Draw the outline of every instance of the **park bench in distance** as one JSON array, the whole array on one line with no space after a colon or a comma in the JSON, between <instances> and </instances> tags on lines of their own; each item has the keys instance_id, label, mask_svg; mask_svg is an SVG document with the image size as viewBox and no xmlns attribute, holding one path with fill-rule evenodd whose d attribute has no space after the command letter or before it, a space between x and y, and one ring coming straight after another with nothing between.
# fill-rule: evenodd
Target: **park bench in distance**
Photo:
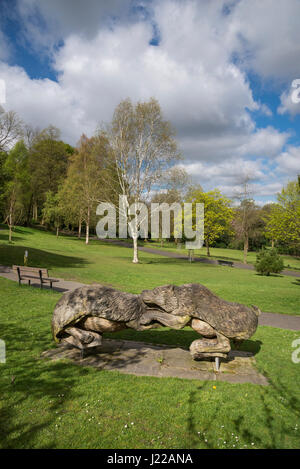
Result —
<instances>
[{"instance_id":1,"label":"park bench in distance","mask_svg":"<svg viewBox=\"0 0 300 469\"><path fill-rule=\"evenodd\" d=\"M235 262L223 260L218 260L218 264L221 265L223 265L233 267L234 263Z\"/></svg>"},{"instance_id":2,"label":"park bench in distance","mask_svg":"<svg viewBox=\"0 0 300 469\"><path fill-rule=\"evenodd\" d=\"M57 279L49 278L48 274L48 270L44 268L29 267L25 266L21 266L13 265L13 271L17 273L18 277L19 285L21 285L21 281L24 280L28 280L28 285L30 285L32 279L38 279L40 282L40 287L42 290L44 282L45 283L50 283L50 287L52 290L52 283L60 281Z\"/></svg>"}]
</instances>

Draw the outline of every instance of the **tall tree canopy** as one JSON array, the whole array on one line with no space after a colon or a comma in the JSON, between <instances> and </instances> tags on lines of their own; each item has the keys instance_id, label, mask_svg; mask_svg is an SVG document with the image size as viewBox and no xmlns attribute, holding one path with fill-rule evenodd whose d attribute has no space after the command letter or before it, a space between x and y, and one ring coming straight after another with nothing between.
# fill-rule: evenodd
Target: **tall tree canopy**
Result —
<instances>
[{"instance_id":1,"label":"tall tree canopy","mask_svg":"<svg viewBox=\"0 0 300 469\"><path fill-rule=\"evenodd\" d=\"M99 202L105 201L109 198L112 202L115 195L112 191L112 185L109 180L110 173L108 170L110 162L109 159L109 148L107 140L104 135L100 135L90 138L84 135L82 135L75 153L71 156L66 178L59 191L62 208L66 223L77 223L80 231L83 222L86 227L86 243L89 243L89 235L90 227L95 227L96 217L96 207Z\"/></svg>"},{"instance_id":2,"label":"tall tree canopy","mask_svg":"<svg viewBox=\"0 0 300 469\"><path fill-rule=\"evenodd\" d=\"M19 222L24 221L27 217L30 200L30 178L28 164L28 151L26 146L22 140L15 145L7 155L3 165L3 169L5 176L5 181L3 185L3 191L1 195L2 203L4 207L4 214L9 226L9 242L12 238L12 229L15 224Z\"/></svg>"},{"instance_id":3,"label":"tall tree canopy","mask_svg":"<svg viewBox=\"0 0 300 469\"><path fill-rule=\"evenodd\" d=\"M141 201L146 200L152 188L159 183L164 174L179 158L179 154L171 125L163 117L160 106L157 100L152 98L147 102L139 102L135 105L128 99L121 102L116 109L108 132L108 136L111 147L121 195L126 196L129 204L137 204ZM137 216L131 225L131 234L134 246L133 262L138 263L138 252L137 248L138 228Z\"/></svg>"},{"instance_id":4,"label":"tall tree canopy","mask_svg":"<svg viewBox=\"0 0 300 469\"><path fill-rule=\"evenodd\" d=\"M204 203L204 239L207 250L207 255L210 256L210 245L223 234L231 231L231 221L233 217L233 211L230 205L230 200L223 196L219 190L216 190L205 192L196 189L190 192L187 202L200 203Z\"/></svg>"},{"instance_id":5,"label":"tall tree canopy","mask_svg":"<svg viewBox=\"0 0 300 469\"><path fill-rule=\"evenodd\" d=\"M52 126L50 126L35 137L30 153L29 160L29 164L31 176L31 183L33 199L33 218L37 219L39 209L40 211L46 199L46 193L49 191L56 193L60 184L65 179L70 153L70 149L64 142L60 140L60 134L59 130Z\"/></svg>"},{"instance_id":6,"label":"tall tree canopy","mask_svg":"<svg viewBox=\"0 0 300 469\"><path fill-rule=\"evenodd\" d=\"M300 193L299 180L288 183L277 196L277 204L272 204L266 219L267 224L266 227L266 233L268 237L276 242L282 243L288 246L296 253L300 251Z\"/></svg>"}]
</instances>

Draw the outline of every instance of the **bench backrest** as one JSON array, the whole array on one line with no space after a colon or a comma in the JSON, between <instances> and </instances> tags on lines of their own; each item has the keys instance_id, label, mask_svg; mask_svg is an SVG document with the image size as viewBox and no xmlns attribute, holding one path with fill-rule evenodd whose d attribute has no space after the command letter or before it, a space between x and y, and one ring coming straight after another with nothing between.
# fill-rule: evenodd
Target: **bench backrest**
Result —
<instances>
[{"instance_id":1,"label":"bench backrest","mask_svg":"<svg viewBox=\"0 0 300 469\"><path fill-rule=\"evenodd\" d=\"M43 277L48 277L48 270L45 268L34 267L24 266L13 265L12 269L13 269L14 272L17 272L17 270L19 267L21 275L22 274L33 274L33 273L39 276L39 271L41 271Z\"/></svg>"}]
</instances>

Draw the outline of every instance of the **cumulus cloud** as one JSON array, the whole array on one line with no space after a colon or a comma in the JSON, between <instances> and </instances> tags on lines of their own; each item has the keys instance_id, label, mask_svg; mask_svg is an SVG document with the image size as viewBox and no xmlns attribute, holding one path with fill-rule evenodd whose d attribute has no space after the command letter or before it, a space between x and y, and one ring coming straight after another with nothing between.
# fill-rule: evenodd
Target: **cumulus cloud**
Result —
<instances>
[{"instance_id":1,"label":"cumulus cloud","mask_svg":"<svg viewBox=\"0 0 300 469\"><path fill-rule=\"evenodd\" d=\"M124 22L128 20L132 0L111 0L107 1L91 0L87 2L80 0L17 0L15 16L17 13L22 20L22 32L24 36L31 44L36 49L46 48L52 50L54 45L62 39L74 33L90 38L98 33L99 28L105 24L112 26L116 20Z\"/></svg>"},{"instance_id":2,"label":"cumulus cloud","mask_svg":"<svg viewBox=\"0 0 300 469\"><path fill-rule=\"evenodd\" d=\"M281 94L280 99L281 103L278 109L278 113L281 114L289 113L291 116L295 116L296 114L300 114L300 78L293 80L290 89L286 90Z\"/></svg>"},{"instance_id":3,"label":"cumulus cloud","mask_svg":"<svg viewBox=\"0 0 300 469\"><path fill-rule=\"evenodd\" d=\"M254 161L250 160L236 159L237 158L214 164L199 162L188 164L184 166L188 173L192 175L195 174L201 174L202 180L206 182L217 181L219 185L236 183L241 179L248 177L251 179L257 179L263 177L262 166L261 162L258 160Z\"/></svg>"},{"instance_id":4,"label":"cumulus cloud","mask_svg":"<svg viewBox=\"0 0 300 469\"><path fill-rule=\"evenodd\" d=\"M208 188L220 186L228 195L241 175L248 174L253 180L268 183L265 172L271 173L272 164L282 165L282 169L293 166L294 154L291 148L283 159L284 149L290 135L273 127L257 128L251 112L258 111L269 117L273 115L264 102L255 102L247 75L248 68L264 76L286 77L294 73L293 60L299 53L298 45L293 42L300 36L294 20L300 2L292 0L272 2L272 23L265 19L271 5L269 1L245 0L234 2L215 0L208 1L154 0L150 2L123 0L114 0L110 2L89 1L88 7L81 1L22 0L17 5L17 13L22 18L23 34L32 47L46 49L58 78L57 82L46 79L30 79L22 68L9 66L4 61L0 62L0 74L6 81L8 108L16 110L27 123L43 128L51 123L62 129L62 138L74 145L82 132L91 135L99 124L110 121L115 107L122 99L129 97L134 101L148 99L153 96L160 102L164 115L175 127L180 147L185 158L186 169ZM153 45L154 27L157 32L158 46ZM272 160L268 166L263 159ZM282 60L281 52L288 54Z\"/></svg>"},{"instance_id":5,"label":"cumulus cloud","mask_svg":"<svg viewBox=\"0 0 300 469\"><path fill-rule=\"evenodd\" d=\"M284 145L289 137L290 136L288 132L280 132L276 129L270 126L260 129L250 135L246 143L239 148L239 153L242 155L248 155L259 156L267 158L273 157L277 155L281 150Z\"/></svg>"},{"instance_id":6,"label":"cumulus cloud","mask_svg":"<svg viewBox=\"0 0 300 469\"><path fill-rule=\"evenodd\" d=\"M5 110L16 110L25 122L41 129L53 124L62 130L63 138L67 141L74 144L78 140L81 133L91 131L92 125L68 91L55 82L48 79L30 79L24 70L19 67L12 67L0 62L0 75L6 84L6 97Z\"/></svg>"},{"instance_id":7,"label":"cumulus cloud","mask_svg":"<svg viewBox=\"0 0 300 469\"><path fill-rule=\"evenodd\" d=\"M278 80L290 80L298 77L299 69L300 39L299 17L300 13L300 4L299 0L241 0L243 1L237 2L230 15L232 20L231 25L232 30L237 41L235 48L239 58L247 68L250 68L260 75L266 77Z\"/></svg>"},{"instance_id":8,"label":"cumulus cloud","mask_svg":"<svg viewBox=\"0 0 300 469\"><path fill-rule=\"evenodd\" d=\"M282 152L276 159L278 166L278 172L284 173L290 175L291 177L295 177L295 175L300 174L300 147L296 147L289 145L286 151Z\"/></svg>"}]
</instances>

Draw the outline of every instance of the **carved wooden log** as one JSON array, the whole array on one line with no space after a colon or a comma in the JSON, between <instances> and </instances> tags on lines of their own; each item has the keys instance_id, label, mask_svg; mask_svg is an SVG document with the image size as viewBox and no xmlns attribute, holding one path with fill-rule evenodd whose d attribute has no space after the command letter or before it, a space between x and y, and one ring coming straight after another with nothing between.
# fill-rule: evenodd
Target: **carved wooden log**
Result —
<instances>
[{"instance_id":1,"label":"carved wooden log","mask_svg":"<svg viewBox=\"0 0 300 469\"><path fill-rule=\"evenodd\" d=\"M198 339L192 342L190 346L190 350L191 354L194 359L198 359L211 356L212 358L217 356L225 358L231 349L230 343L229 339L221 334L217 333L217 337L214 339Z\"/></svg>"},{"instance_id":2,"label":"carved wooden log","mask_svg":"<svg viewBox=\"0 0 300 469\"><path fill-rule=\"evenodd\" d=\"M198 333L204 337L209 338L217 337L216 336L216 331L210 325L203 321L198 319L193 318L191 322L191 327Z\"/></svg>"},{"instance_id":3,"label":"carved wooden log","mask_svg":"<svg viewBox=\"0 0 300 469\"><path fill-rule=\"evenodd\" d=\"M126 328L126 324L123 322L112 321L107 319L95 317L90 316L84 319L79 323L82 328L89 331L95 331L103 333L104 332L114 332L119 331Z\"/></svg>"},{"instance_id":4,"label":"carved wooden log","mask_svg":"<svg viewBox=\"0 0 300 469\"><path fill-rule=\"evenodd\" d=\"M52 320L52 326L53 336L56 342L65 341L82 349L95 346L101 344L101 333L118 331L127 328L138 330L144 330L156 327L167 326L173 329L181 329L189 324L202 338L193 342L190 348L193 358L213 357L217 356L225 358L230 350L230 339L237 340L249 339L257 329L259 309L254 306L250 308L241 304L226 301L220 298L204 286L199 284L186 284L181 286L165 285L149 290L144 290L139 296L119 291L109 287L99 285L85 286L64 294L55 307Z\"/></svg>"},{"instance_id":5,"label":"carved wooden log","mask_svg":"<svg viewBox=\"0 0 300 469\"><path fill-rule=\"evenodd\" d=\"M100 334L95 332L89 331L85 331L77 327L70 327L65 329L65 333L68 334L63 340L68 343L77 347L81 349L93 347L101 345L102 341L102 338Z\"/></svg>"},{"instance_id":6,"label":"carved wooden log","mask_svg":"<svg viewBox=\"0 0 300 469\"><path fill-rule=\"evenodd\" d=\"M184 316L175 316L160 310L150 309L144 313L140 321L140 324L145 325L150 324L152 321L161 323L162 325L176 329L181 329L187 325L191 318L188 315Z\"/></svg>"}]
</instances>

